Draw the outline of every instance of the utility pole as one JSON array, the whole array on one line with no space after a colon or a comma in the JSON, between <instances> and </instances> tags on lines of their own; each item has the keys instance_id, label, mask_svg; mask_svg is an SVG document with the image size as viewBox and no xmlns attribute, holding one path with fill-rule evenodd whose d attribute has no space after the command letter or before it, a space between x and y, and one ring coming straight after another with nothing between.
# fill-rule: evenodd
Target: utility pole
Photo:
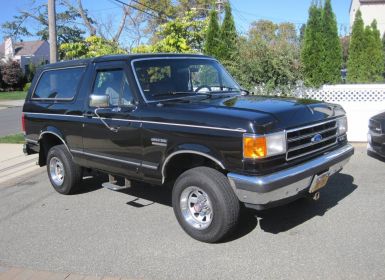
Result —
<instances>
[{"instance_id":1,"label":"utility pole","mask_svg":"<svg viewBox=\"0 0 385 280\"><path fill-rule=\"evenodd\" d=\"M57 62L57 45L56 24L56 15L55 0L48 0L48 14L49 34L50 54L50 63L54 63Z\"/></svg>"}]
</instances>

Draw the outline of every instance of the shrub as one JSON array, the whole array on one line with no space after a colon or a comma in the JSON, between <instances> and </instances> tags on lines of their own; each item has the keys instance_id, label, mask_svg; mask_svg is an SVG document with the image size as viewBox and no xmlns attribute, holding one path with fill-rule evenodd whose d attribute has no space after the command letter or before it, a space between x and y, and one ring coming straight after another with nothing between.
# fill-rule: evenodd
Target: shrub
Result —
<instances>
[{"instance_id":1,"label":"shrub","mask_svg":"<svg viewBox=\"0 0 385 280\"><path fill-rule=\"evenodd\" d=\"M24 86L23 89L23 91L29 91L29 90L31 86L31 82L27 82Z\"/></svg>"},{"instance_id":2,"label":"shrub","mask_svg":"<svg viewBox=\"0 0 385 280\"><path fill-rule=\"evenodd\" d=\"M4 63L1 68L1 72L2 80L4 84L4 88L8 90L18 90L22 88L23 86L24 80L24 76L21 68L20 67L19 63L15 61L9 61L5 63Z\"/></svg>"},{"instance_id":3,"label":"shrub","mask_svg":"<svg viewBox=\"0 0 385 280\"><path fill-rule=\"evenodd\" d=\"M0 91L3 91L4 87L4 84L2 78L2 73L3 63L0 63Z\"/></svg>"}]
</instances>

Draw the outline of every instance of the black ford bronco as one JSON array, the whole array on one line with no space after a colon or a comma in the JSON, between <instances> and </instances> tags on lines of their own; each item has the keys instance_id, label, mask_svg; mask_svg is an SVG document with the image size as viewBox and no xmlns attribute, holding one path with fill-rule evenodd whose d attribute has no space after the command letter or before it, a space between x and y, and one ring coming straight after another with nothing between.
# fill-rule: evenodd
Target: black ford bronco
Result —
<instances>
[{"instance_id":1,"label":"black ford bronco","mask_svg":"<svg viewBox=\"0 0 385 280\"><path fill-rule=\"evenodd\" d=\"M320 188L324 187L332 174L339 172L353 154L355 149L347 142L347 121L344 110L338 105L309 100L289 98L273 98L251 95L242 89L215 59L200 55L149 54L109 56L57 63L45 66L37 73L25 101L22 120L26 139L25 154L39 153L39 166L46 165L49 178L55 190L62 194L69 194L76 191L82 179L84 170L99 170L109 175L109 181L102 185L113 190L130 187L132 181L141 181L156 185L172 185L172 204L177 220L185 231L195 239L206 242L216 242L228 235L236 227L241 205L259 210L283 204L308 195L318 198ZM117 185L117 179L125 183Z\"/></svg>"}]
</instances>

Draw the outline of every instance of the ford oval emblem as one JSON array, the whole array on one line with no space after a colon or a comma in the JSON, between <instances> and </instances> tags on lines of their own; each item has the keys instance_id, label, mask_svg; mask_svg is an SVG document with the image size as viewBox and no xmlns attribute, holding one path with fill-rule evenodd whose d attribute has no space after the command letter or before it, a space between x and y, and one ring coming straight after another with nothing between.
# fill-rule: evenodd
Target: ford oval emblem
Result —
<instances>
[{"instance_id":1,"label":"ford oval emblem","mask_svg":"<svg viewBox=\"0 0 385 280\"><path fill-rule=\"evenodd\" d=\"M311 142L315 143L320 142L323 138L321 134L317 134L315 135L311 138Z\"/></svg>"}]
</instances>

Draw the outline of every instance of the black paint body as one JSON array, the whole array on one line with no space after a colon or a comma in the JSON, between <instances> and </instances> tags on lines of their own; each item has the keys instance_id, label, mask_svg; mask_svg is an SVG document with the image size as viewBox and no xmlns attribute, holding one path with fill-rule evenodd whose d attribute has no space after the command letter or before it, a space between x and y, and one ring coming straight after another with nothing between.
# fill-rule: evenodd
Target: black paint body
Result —
<instances>
[{"instance_id":1,"label":"black paint body","mask_svg":"<svg viewBox=\"0 0 385 280\"><path fill-rule=\"evenodd\" d=\"M26 127L27 149L30 153L39 151L38 139L46 130L55 133L64 140L71 152L75 161L82 166L101 170L109 173L158 184L162 183L162 171L164 163L168 156L177 151L194 151L208 155L222 164L226 171L244 174L267 174L302 162L345 144L339 143L319 153L288 162L283 155L261 160L243 160L242 141L243 133L265 134L315 123L328 119L333 119L346 114L340 106L316 101L288 98L284 99L258 96L221 95L201 100L191 99L148 103L144 101L130 64L133 59L149 59L156 56L158 58L192 57L206 58L198 55L139 55L102 57L93 59L61 63L45 66L40 72L49 69L70 67L84 65L86 69L74 99L69 101L35 100L31 98L39 73L35 77L23 109ZM135 104L118 112L111 110L102 110L100 114L110 126L119 128L119 132L112 132L97 118L93 114L93 108L89 108L88 101L95 75L95 68L102 64L123 64L135 100ZM168 140L166 145L154 145L152 138Z\"/></svg>"},{"instance_id":2,"label":"black paint body","mask_svg":"<svg viewBox=\"0 0 385 280\"><path fill-rule=\"evenodd\" d=\"M369 143L370 147L368 150L368 154L372 156L376 157L380 156L383 161L385 158L385 113L381 113L372 117L369 121Z\"/></svg>"}]
</instances>

